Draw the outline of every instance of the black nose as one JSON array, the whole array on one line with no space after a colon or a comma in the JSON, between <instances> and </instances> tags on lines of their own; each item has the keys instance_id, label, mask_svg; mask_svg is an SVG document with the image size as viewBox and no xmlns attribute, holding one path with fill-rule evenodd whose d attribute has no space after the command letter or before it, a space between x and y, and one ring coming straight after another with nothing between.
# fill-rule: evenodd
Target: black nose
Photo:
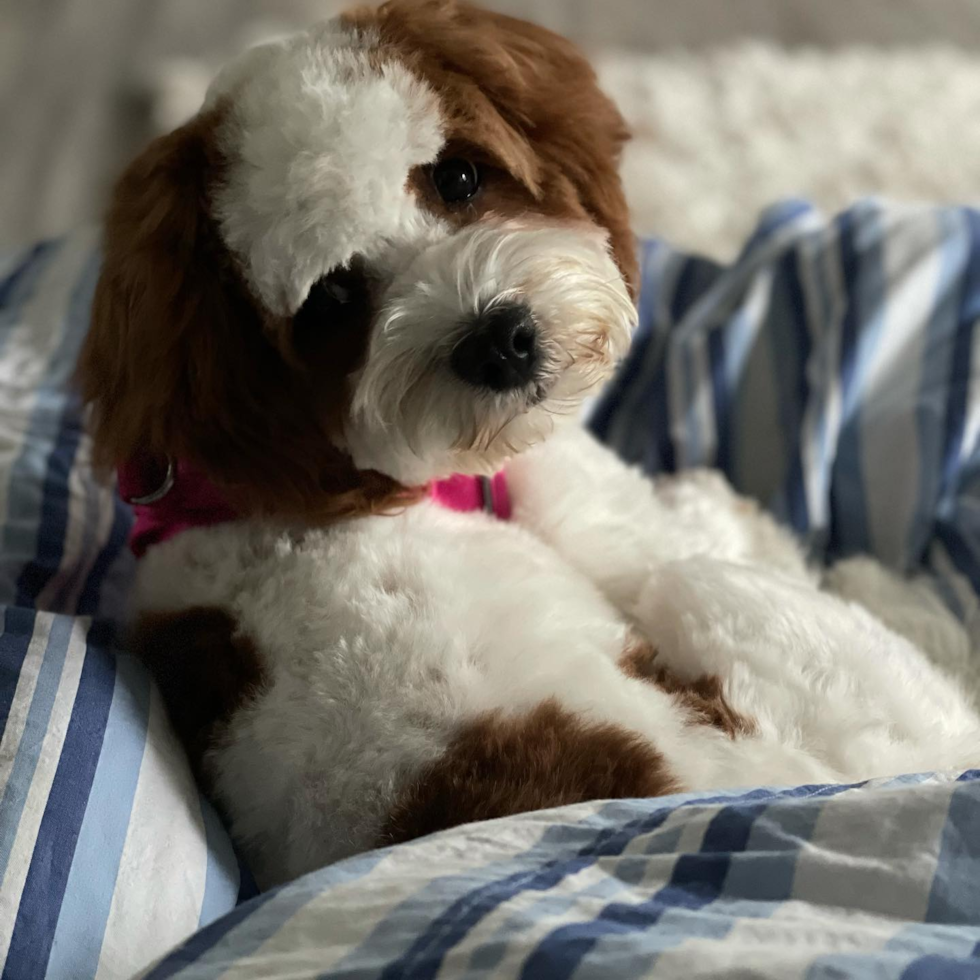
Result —
<instances>
[{"instance_id":1,"label":"black nose","mask_svg":"<svg viewBox=\"0 0 980 980\"><path fill-rule=\"evenodd\" d=\"M498 305L479 315L453 351L451 357L451 366L459 378L472 385L502 392L525 386L532 380L538 360L536 328L531 310L523 304L512 303Z\"/></svg>"}]
</instances>

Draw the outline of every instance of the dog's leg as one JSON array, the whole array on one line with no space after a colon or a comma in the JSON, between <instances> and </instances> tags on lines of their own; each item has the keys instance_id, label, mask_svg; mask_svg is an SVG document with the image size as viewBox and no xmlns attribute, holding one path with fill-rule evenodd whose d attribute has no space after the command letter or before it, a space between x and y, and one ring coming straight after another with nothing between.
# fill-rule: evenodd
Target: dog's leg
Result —
<instances>
[{"instance_id":1,"label":"dog's leg","mask_svg":"<svg viewBox=\"0 0 980 980\"><path fill-rule=\"evenodd\" d=\"M703 675L718 677L719 688L733 712L753 721L753 737L741 750L759 749L768 778L799 778L792 769L771 768L784 750L799 749L829 766L830 779L844 780L936 769L966 769L980 764L980 721L959 686L928 662L919 650L858 604L759 566L722 562L706 556L663 565L651 575L632 616L657 653L656 662L687 685Z\"/></svg>"},{"instance_id":2,"label":"dog's leg","mask_svg":"<svg viewBox=\"0 0 980 980\"><path fill-rule=\"evenodd\" d=\"M507 470L516 520L544 540L597 585L610 601L625 612L633 608L652 571L666 562L704 554L723 560L756 562L798 577L810 578L800 551L793 539L754 503L735 494L719 474L701 470L654 481L624 463L582 429L571 428L512 461Z\"/></svg>"},{"instance_id":3,"label":"dog's leg","mask_svg":"<svg viewBox=\"0 0 980 980\"><path fill-rule=\"evenodd\" d=\"M901 578L870 557L857 557L837 563L824 574L823 587L828 591L864 607L893 631L903 636L925 653L941 670L961 682L976 702L980 693L980 665L972 653L969 637L965 629L946 607L926 580Z\"/></svg>"}]
</instances>

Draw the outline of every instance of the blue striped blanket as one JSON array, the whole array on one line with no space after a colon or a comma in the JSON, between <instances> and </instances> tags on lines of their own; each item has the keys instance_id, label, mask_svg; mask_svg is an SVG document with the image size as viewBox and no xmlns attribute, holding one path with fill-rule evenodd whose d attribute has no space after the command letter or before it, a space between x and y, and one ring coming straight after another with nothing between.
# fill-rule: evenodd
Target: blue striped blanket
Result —
<instances>
[{"instance_id":1,"label":"blue striped blanket","mask_svg":"<svg viewBox=\"0 0 980 980\"><path fill-rule=\"evenodd\" d=\"M114 628L134 566L125 545L131 517L112 490L93 479L80 408L68 384L85 331L100 259L95 236L88 234L41 245L0 261L0 802L0 977L4 980L124 978L198 928L235 907L241 878L229 839L210 806L201 798L150 678L133 659L113 649Z\"/></svg>"},{"instance_id":2,"label":"blue striped blanket","mask_svg":"<svg viewBox=\"0 0 980 980\"><path fill-rule=\"evenodd\" d=\"M0 980L166 977L602 977L666 976L980 977L980 774L925 775L852 787L811 787L594 804L474 826L351 860L236 906L250 892L222 826L194 788L155 691L136 662L114 648L114 631L134 566L124 547L130 516L112 492L93 480L81 413L67 383L85 329L99 258L92 236L74 236L0 261ZM977 642L980 553L979 461L980 354L980 214L962 209L898 208L865 201L830 221L799 202L770 211L735 262L726 267L646 241L640 331L622 371L594 407L591 424L599 436L650 473L712 463L802 533L817 560L869 550L897 568L928 574Z\"/></svg>"},{"instance_id":3,"label":"blue striped blanket","mask_svg":"<svg viewBox=\"0 0 980 980\"><path fill-rule=\"evenodd\" d=\"M680 253L656 239L643 244L640 327L627 362L598 405L592 420L593 431L626 459L653 473L706 464L723 470L737 490L759 499L807 540L818 562L867 552L900 571L932 573L946 600L973 632L979 629L976 595L980 587L980 335L980 213L968 209L903 207L867 200L829 221L805 202L786 202L768 211L736 261L730 267Z\"/></svg>"}]
</instances>

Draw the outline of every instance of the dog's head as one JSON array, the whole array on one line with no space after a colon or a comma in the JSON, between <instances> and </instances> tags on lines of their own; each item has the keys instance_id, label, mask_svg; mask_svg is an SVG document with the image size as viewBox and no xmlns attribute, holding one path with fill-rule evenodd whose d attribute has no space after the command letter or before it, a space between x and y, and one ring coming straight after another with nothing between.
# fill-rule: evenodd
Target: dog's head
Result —
<instances>
[{"instance_id":1,"label":"dog's head","mask_svg":"<svg viewBox=\"0 0 980 980\"><path fill-rule=\"evenodd\" d=\"M401 489L455 472L485 473L549 434L558 419L570 416L625 350L634 316L630 295L636 276L633 242L617 169L626 126L573 45L542 29L449 0L393 0L377 10L358 11L289 39L252 49L218 76L198 117L153 145L123 174L107 222L105 263L80 371L86 397L93 405L97 460L111 466L142 454L186 458L223 487L241 507L284 513L349 513L396 498Z\"/></svg>"}]
</instances>

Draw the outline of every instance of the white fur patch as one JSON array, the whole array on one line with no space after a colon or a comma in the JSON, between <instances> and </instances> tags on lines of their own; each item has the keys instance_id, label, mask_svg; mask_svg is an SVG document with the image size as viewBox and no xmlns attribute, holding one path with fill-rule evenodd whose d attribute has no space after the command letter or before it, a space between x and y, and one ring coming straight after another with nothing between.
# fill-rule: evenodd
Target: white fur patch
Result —
<instances>
[{"instance_id":1,"label":"white fur patch","mask_svg":"<svg viewBox=\"0 0 980 980\"><path fill-rule=\"evenodd\" d=\"M210 88L208 106L226 100L230 111L219 135L229 168L214 197L223 240L240 259L252 286L271 312L288 316L298 310L316 279L348 263L355 253L369 256L393 242L427 238L442 226L420 210L406 185L411 168L435 161L444 142L438 101L427 85L395 61L379 59L376 38L333 21L292 37L252 49L224 70Z\"/></svg>"},{"instance_id":2,"label":"white fur patch","mask_svg":"<svg viewBox=\"0 0 980 980\"><path fill-rule=\"evenodd\" d=\"M595 227L484 220L414 252L400 262L397 252L384 261L396 271L373 329L366 365L356 379L346 436L356 466L381 471L409 485L454 473L493 473L508 458L549 436L559 421L574 417L583 399L606 377L627 348L636 315L623 280L609 252L606 234ZM475 315L502 302L527 303L535 320L542 365L536 385L512 393L482 392L456 378L449 368L450 355Z\"/></svg>"}]
</instances>

